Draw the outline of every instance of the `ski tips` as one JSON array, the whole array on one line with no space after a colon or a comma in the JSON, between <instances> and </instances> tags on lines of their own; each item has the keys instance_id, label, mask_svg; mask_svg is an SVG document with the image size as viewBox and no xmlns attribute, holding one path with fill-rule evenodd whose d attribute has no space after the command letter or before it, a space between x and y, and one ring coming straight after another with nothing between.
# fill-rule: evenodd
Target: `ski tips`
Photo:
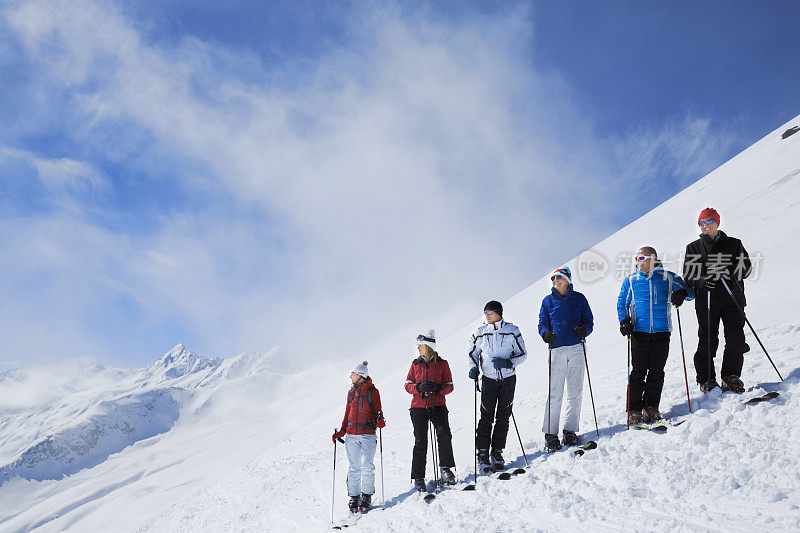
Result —
<instances>
[{"instance_id":1,"label":"ski tips","mask_svg":"<svg viewBox=\"0 0 800 533\"><path fill-rule=\"evenodd\" d=\"M505 480L507 480L511 478L511 473L508 472L504 472L498 475L498 479Z\"/></svg>"},{"instance_id":2,"label":"ski tips","mask_svg":"<svg viewBox=\"0 0 800 533\"><path fill-rule=\"evenodd\" d=\"M422 498L427 503L429 503L435 499L435 495L433 494L428 494Z\"/></svg>"},{"instance_id":3,"label":"ski tips","mask_svg":"<svg viewBox=\"0 0 800 533\"><path fill-rule=\"evenodd\" d=\"M466 486L461 490L464 491L472 491L476 490L476 486L473 484L471 484Z\"/></svg>"}]
</instances>

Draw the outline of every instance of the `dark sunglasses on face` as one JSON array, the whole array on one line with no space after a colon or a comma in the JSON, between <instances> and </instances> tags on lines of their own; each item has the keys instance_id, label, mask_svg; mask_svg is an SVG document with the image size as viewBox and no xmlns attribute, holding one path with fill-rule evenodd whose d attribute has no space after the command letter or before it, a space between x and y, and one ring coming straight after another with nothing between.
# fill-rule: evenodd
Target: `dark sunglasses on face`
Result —
<instances>
[{"instance_id":1,"label":"dark sunglasses on face","mask_svg":"<svg viewBox=\"0 0 800 533\"><path fill-rule=\"evenodd\" d=\"M554 275L550 277L551 281L551 282L556 280L557 279L566 279L563 276L559 275Z\"/></svg>"},{"instance_id":2,"label":"dark sunglasses on face","mask_svg":"<svg viewBox=\"0 0 800 533\"><path fill-rule=\"evenodd\" d=\"M650 258L648 257L650 256L636 256L633 258L637 261L644 261Z\"/></svg>"},{"instance_id":3,"label":"dark sunglasses on face","mask_svg":"<svg viewBox=\"0 0 800 533\"><path fill-rule=\"evenodd\" d=\"M488 316L489 315L496 313L496 311L492 310L484 310L484 314Z\"/></svg>"},{"instance_id":4,"label":"dark sunglasses on face","mask_svg":"<svg viewBox=\"0 0 800 533\"><path fill-rule=\"evenodd\" d=\"M705 219L707 220L702 220L698 222L698 225L702 227L703 226L705 226L710 225L710 224L715 222L715 220L713 219Z\"/></svg>"}]
</instances>

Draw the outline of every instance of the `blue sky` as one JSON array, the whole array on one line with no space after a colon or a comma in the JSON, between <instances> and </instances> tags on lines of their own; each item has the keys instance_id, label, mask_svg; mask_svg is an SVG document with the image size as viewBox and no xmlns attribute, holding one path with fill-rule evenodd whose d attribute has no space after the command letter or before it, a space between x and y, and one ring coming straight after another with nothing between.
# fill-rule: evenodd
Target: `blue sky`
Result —
<instances>
[{"instance_id":1,"label":"blue sky","mask_svg":"<svg viewBox=\"0 0 800 533\"><path fill-rule=\"evenodd\" d=\"M655 206L797 114L796 97L800 67L792 37L800 6L797 2L636 2L430 3L216 2L34 2L4 2L0 16L0 227L6 241L0 253L0 366L14 366L53 359L85 357L123 366L146 364L178 342L207 355L225 355L282 344L312 358L365 352L373 345L395 350L405 334L433 326L445 332L471 319L486 299L509 297L546 272Z\"/></svg>"}]
</instances>

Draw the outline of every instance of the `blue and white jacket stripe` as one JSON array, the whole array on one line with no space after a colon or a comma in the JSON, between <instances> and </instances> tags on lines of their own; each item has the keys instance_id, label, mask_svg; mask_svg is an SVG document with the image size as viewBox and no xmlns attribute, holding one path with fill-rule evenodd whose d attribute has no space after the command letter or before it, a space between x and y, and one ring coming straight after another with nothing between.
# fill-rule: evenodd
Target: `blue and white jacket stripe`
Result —
<instances>
[{"instance_id":1,"label":"blue and white jacket stripe","mask_svg":"<svg viewBox=\"0 0 800 533\"><path fill-rule=\"evenodd\" d=\"M684 289L688 292L686 300L694 300L694 292L679 275L664 269L661 263L648 274L638 270L626 277L622 284L618 298L617 307L618 317L621 322L625 317L630 316L634 327L634 331L651 333L672 331L671 311L672 307L671 300L672 293L680 289Z\"/></svg>"}]
</instances>

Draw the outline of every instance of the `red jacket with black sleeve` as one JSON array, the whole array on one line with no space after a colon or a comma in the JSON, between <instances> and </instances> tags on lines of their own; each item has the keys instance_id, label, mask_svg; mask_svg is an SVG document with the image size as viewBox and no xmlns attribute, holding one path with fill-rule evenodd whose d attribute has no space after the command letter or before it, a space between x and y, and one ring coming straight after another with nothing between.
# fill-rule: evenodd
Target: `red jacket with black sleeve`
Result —
<instances>
[{"instance_id":1,"label":"red jacket with black sleeve","mask_svg":"<svg viewBox=\"0 0 800 533\"><path fill-rule=\"evenodd\" d=\"M348 392L345 412L340 431L356 435L370 434L375 435L377 426L384 427L385 423L383 416L380 396L371 379L367 379L357 385L353 385Z\"/></svg>"},{"instance_id":2,"label":"red jacket with black sleeve","mask_svg":"<svg viewBox=\"0 0 800 533\"><path fill-rule=\"evenodd\" d=\"M413 395L411 406L413 408L423 408L437 406L446 406L445 395L450 393L454 390L453 381L449 365L446 360L442 359L437 355L428 363L421 357L414 360L408 373L405 388L407 392ZM416 385L427 380L433 381L442 385L442 390L434 394L429 394L427 399L424 394L416 390Z\"/></svg>"}]
</instances>

